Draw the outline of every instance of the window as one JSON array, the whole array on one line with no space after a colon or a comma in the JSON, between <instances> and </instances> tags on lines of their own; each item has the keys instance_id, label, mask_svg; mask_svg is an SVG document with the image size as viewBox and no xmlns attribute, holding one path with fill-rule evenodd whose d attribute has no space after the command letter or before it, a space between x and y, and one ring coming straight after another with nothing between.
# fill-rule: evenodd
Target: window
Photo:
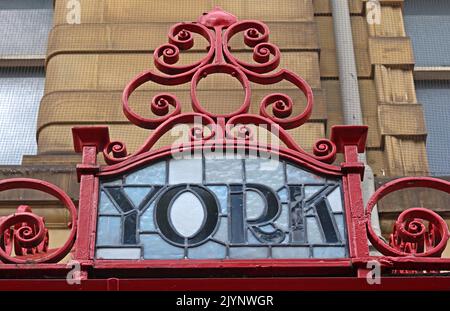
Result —
<instances>
[{"instance_id":1,"label":"window","mask_svg":"<svg viewBox=\"0 0 450 311\"><path fill-rule=\"evenodd\" d=\"M2 41L0 49L0 164L20 164L23 154L36 154L36 122L39 105L44 89L44 67L48 36L52 26L53 0L16 0L12 1L0 0L0 34Z\"/></svg>"},{"instance_id":2,"label":"window","mask_svg":"<svg viewBox=\"0 0 450 311\"><path fill-rule=\"evenodd\" d=\"M172 159L151 164L119 179L101 182L98 217L96 257L100 259L246 259L269 258L341 258L347 255L345 225L340 181L326 179L283 161L263 159Z\"/></svg>"},{"instance_id":3,"label":"window","mask_svg":"<svg viewBox=\"0 0 450 311\"><path fill-rule=\"evenodd\" d=\"M434 175L450 175L450 87L450 81L416 81L416 89L418 100L423 106L428 133L427 144L427 149L430 171Z\"/></svg>"},{"instance_id":4,"label":"window","mask_svg":"<svg viewBox=\"0 0 450 311\"><path fill-rule=\"evenodd\" d=\"M406 0L404 3L404 21L407 33L411 38L416 60L416 65L420 67L441 66L450 66L450 1L446 0Z\"/></svg>"},{"instance_id":5,"label":"window","mask_svg":"<svg viewBox=\"0 0 450 311\"><path fill-rule=\"evenodd\" d=\"M22 68L0 68L0 135L1 139L0 143L1 147L0 152L0 164L21 164L21 155L26 154L36 154L36 143L35 139L36 127L36 120L40 101L43 95L44 83L44 73L43 68Z\"/></svg>"},{"instance_id":6,"label":"window","mask_svg":"<svg viewBox=\"0 0 450 311\"><path fill-rule=\"evenodd\" d=\"M414 72L416 91L418 100L423 106L428 135L427 140L427 149L430 171L432 175L441 176L450 175L450 149L449 145L450 139L450 63L450 0L406 0L404 4L404 17L407 34L411 37L415 55L416 65Z\"/></svg>"}]
</instances>

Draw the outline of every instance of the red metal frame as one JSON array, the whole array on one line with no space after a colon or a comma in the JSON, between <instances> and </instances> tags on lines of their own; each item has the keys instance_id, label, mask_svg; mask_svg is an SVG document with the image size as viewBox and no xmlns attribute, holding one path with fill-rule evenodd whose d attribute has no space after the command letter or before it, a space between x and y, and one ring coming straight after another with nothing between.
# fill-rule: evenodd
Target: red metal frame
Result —
<instances>
[{"instance_id":1,"label":"red metal frame","mask_svg":"<svg viewBox=\"0 0 450 311\"><path fill-rule=\"evenodd\" d=\"M77 170L80 183L80 197L78 211L63 190L44 182L28 179L0 180L0 191L16 188L29 188L46 192L61 200L71 214L71 231L68 241L58 250L47 250L45 222L26 207L21 207L16 214L0 219L0 233L2 237L0 248L0 276L0 289L32 289L35 282L24 278L40 279L39 288L52 289L123 290L134 289L255 289L278 290L315 289L354 290L358 289L379 290L378 286L370 287L365 280L368 262L377 260L385 272L450 270L450 259L440 258L449 237L447 225L438 214L424 208L409 209L399 216L389 246L377 236L370 223L370 214L377 201L387 194L400 189L412 187L428 187L450 193L450 182L432 178L404 178L388 183L376 192L365 210L362 197L361 182L364 172L364 165L358 161L358 153L364 152L368 128L364 126L336 126L332 128L331 139L320 139L313 147L313 154L308 154L289 134L288 130L301 126L310 118L313 106L313 93L306 81L289 70L283 69L273 72L279 65L281 54L279 48L269 42L269 28L259 21L239 21L232 15L217 8L200 17L196 23L178 23L169 30L169 42L155 50L154 63L160 72L147 71L134 78L126 87L123 94L123 110L128 119L137 126L154 130L145 143L133 154L128 154L125 143L110 140L107 126L73 128L75 150L83 155ZM350 257L344 259L184 260L153 260L131 261L96 260L94 256L99 182L101 178L119 176L140 166L169 156L176 152L220 149L269 152L317 173L342 178ZM197 97L197 85L201 79L216 73L228 74L240 81L245 93L244 101L238 109L225 115L210 112L202 106ZM131 109L129 98L136 89L148 81L168 86L191 82L192 113L183 113L180 101L171 93L162 93L153 97L150 107L156 118L144 118ZM290 82L304 94L307 103L302 113L292 117L294 101L283 93L270 93L261 101L259 114L250 114L250 82L267 85L284 81ZM383 278L383 289L424 289L429 288L450 289L450 279L445 277L433 278L433 284L425 277L418 277L413 280L399 276ZM153 145L177 124L192 124L189 142L175 148L168 146L155 150ZM181 50L188 50L194 46L194 33L204 38L210 44L206 56L193 64L182 66L176 65ZM74 244L72 258L80 263L82 284L70 286L63 280L40 280L46 276L64 280L70 268L57 262L70 252ZM253 48L254 63L242 62L231 53L229 42L237 33L243 33L245 45ZM286 147L273 147L254 140L251 125L272 127ZM375 257L369 255L368 240L384 255ZM339 166L332 165L337 153L343 153L345 161ZM97 154L101 152L108 166L100 166L97 161ZM17 247L16 256L12 255L12 243ZM428 231L422 220L430 223ZM173 279L163 278L169 274Z\"/></svg>"}]
</instances>

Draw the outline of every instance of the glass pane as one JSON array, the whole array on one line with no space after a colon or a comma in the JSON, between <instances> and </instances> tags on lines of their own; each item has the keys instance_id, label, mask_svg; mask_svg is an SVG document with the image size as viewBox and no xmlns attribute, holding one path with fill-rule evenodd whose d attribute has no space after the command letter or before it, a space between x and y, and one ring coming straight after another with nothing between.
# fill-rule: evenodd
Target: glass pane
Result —
<instances>
[{"instance_id":1,"label":"glass pane","mask_svg":"<svg viewBox=\"0 0 450 311\"><path fill-rule=\"evenodd\" d=\"M307 217L307 222L306 226L307 230L308 243L313 244L321 243L324 241L323 240L320 228L319 229L318 223L315 217Z\"/></svg>"},{"instance_id":2,"label":"glass pane","mask_svg":"<svg viewBox=\"0 0 450 311\"><path fill-rule=\"evenodd\" d=\"M325 238L326 242L333 243L335 243L339 241L338 236L338 234L335 229L333 222L333 217L329 210L325 200L321 200L315 205L316 209L316 212L318 216Z\"/></svg>"},{"instance_id":3,"label":"glass pane","mask_svg":"<svg viewBox=\"0 0 450 311\"><path fill-rule=\"evenodd\" d=\"M254 220L259 218L263 213L265 209L265 205L267 204L262 196L258 193L254 191L247 191L246 194L246 215L248 220Z\"/></svg>"},{"instance_id":4,"label":"glass pane","mask_svg":"<svg viewBox=\"0 0 450 311\"><path fill-rule=\"evenodd\" d=\"M136 260L141 258L141 248L99 248L96 253L96 257L100 259L108 259L112 260L117 259L123 259Z\"/></svg>"},{"instance_id":5,"label":"glass pane","mask_svg":"<svg viewBox=\"0 0 450 311\"><path fill-rule=\"evenodd\" d=\"M53 9L53 1L55 0L1 0L0 3L0 10L8 10L29 9Z\"/></svg>"},{"instance_id":6,"label":"glass pane","mask_svg":"<svg viewBox=\"0 0 450 311\"><path fill-rule=\"evenodd\" d=\"M281 189L283 190L278 191L278 195L281 202L283 203L287 203L288 201L288 192L286 188Z\"/></svg>"},{"instance_id":7,"label":"glass pane","mask_svg":"<svg viewBox=\"0 0 450 311\"><path fill-rule=\"evenodd\" d=\"M314 247L313 250L314 258L341 258L346 256L346 252L344 247Z\"/></svg>"},{"instance_id":8,"label":"glass pane","mask_svg":"<svg viewBox=\"0 0 450 311\"><path fill-rule=\"evenodd\" d=\"M104 186L118 186L122 185L122 179L114 179L116 180L106 181L101 184Z\"/></svg>"},{"instance_id":9,"label":"glass pane","mask_svg":"<svg viewBox=\"0 0 450 311\"><path fill-rule=\"evenodd\" d=\"M207 183L238 183L242 182L243 178L242 160L238 159L205 159L205 175Z\"/></svg>"},{"instance_id":10,"label":"glass pane","mask_svg":"<svg viewBox=\"0 0 450 311\"><path fill-rule=\"evenodd\" d=\"M201 184L203 180L203 175L202 168L203 164L201 159L185 159L175 160L173 159L169 161L169 184L194 183Z\"/></svg>"},{"instance_id":11,"label":"glass pane","mask_svg":"<svg viewBox=\"0 0 450 311\"><path fill-rule=\"evenodd\" d=\"M289 229L288 222L289 224L289 208L287 204L282 204L282 209L280 215L275 222L276 227L284 231L288 231Z\"/></svg>"},{"instance_id":12,"label":"glass pane","mask_svg":"<svg viewBox=\"0 0 450 311\"><path fill-rule=\"evenodd\" d=\"M255 259L260 258L267 258L268 256L268 248L264 247L231 247L230 250L230 258L241 259L247 259L251 258Z\"/></svg>"},{"instance_id":13,"label":"glass pane","mask_svg":"<svg viewBox=\"0 0 450 311\"><path fill-rule=\"evenodd\" d=\"M53 9L37 10L32 9L20 10L0 10L0 35L2 39L2 43L0 46L0 55L16 56L23 55L33 55L39 57L45 57L47 48L47 42L50 31L52 27ZM16 2L16 0L5 2Z\"/></svg>"},{"instance_id":14,"label":"glass pane","mask_svg":"<svg viewBox=\"0 0 450 311\"><path fill-rule=\"evenodd\" d=\"M218 229L214 235L214 239L221 241L225 243L228 242L229 239L228 234L228 219L224 217L220 217Z\"/></svg>"},{"instance_id":15,"label":"glass pane","mask_svg":"<svg viewBox=\"0 0 450 311\"><path fill-rule=\"evenodd\" d=\"M208 186L208 190L209 188L216 196L219 202L221 209L221 213L226 214L228 206L227 208L228 202L227 204L228 194L228 188L225 186Z\"/></svg>"},{"instance_id":16,"label":"glass pane","mask_svg":"<svg viewBox=\"0 0 450 311\"><path fill-rule=\"evenodd\" d=\"M409 0L404 2L403 16L407 35L411 38L416 64L416 66L450 66L450 48L448 43L450 39L450 2L447 0Z\"/></svg>"},{"instance_id":17,"label":"glass pane","mask_svg":"<svg viewBox=\"0 0 450 311\"><path fill-rule=\"evenodd\" d=\"M140 217L140 230L143 231L152 231L156 230L154 222L154 214L153 216L154 210L154 203L153 203L149 205L149 206L143 213Z\"/></svg>"},{"instance_id":18,"label":"glass pane","mask_svg":"<svg viewBox=\"0 0 450 311\"><path fill-rule=\"evenodd\" d=\"M319 183L325 183L325 179L321 177L308 172L298 168L296 166L290 165L288 164L286 169L287 173L287 175L288 183L293 184L298 184Z\"/></svg>"},{"instance_id":19,"label":"glass pane","mask_svg":"<svg viewBox=\"0 0 450 311\"><path fill-rule=\"evenodd\" d=\"M329 203L332 211L335 212L342 212L342 203L341 192L340 188L337 188L331 192L327 197Z\"/></svg>"},{"instance_id":20,"label":"glass pane","mask_svg":"<svg viewBox=\"0 0 450 311\"><path fill-rule=\"evenodd\" d=\"M222 259L226 257L226 246L211 241L197 247L190 248L188 252L188 258L193 259Z\"/></svg>"},{"instance_id":21,"label":"glass pane","mask_svg":"<svg viewBox=\"0 0 450 311\"><path fill-rule=\"evenodd\" d=\"M166 183L166 164L165 160L155 164L144 168L137 171L129 175L126 179L126 184L133 184L160 185Z\"/></svg>"},{"instance_id":22,"label":"glass pane","mask_svg":"<svg viewBox=\"0 0 450 311\"><path fill-rule=\"evenodd\" d=\"M308 258L309 256L310 251L309 247L272 247L272 257L275 258Z\"/></svg>"},{"instance_id":23,"label":"glass pane","mask_svg":"<svg viewBox=\"0 0 450 311\"><path fill-rule=\"evenodd\" d=\"M279 189L284 186L285 182L284 169L282 163L273 160L261 159L245 159L246 179L247 183L261 183L262 180L264 180L264 184L271 187L275 191Z\"/></svg>"},{"instance_id":24,"label":"glass pane","mask_svg":"<svg viewBox=\"0 0 450 311\"><path fill-rule=\"evenodd\" d=\"M119 211L117 209L111 201L104 191L103 192L102 190L100 199L99 210L100 214L114 214L119 215Z\"/></svg>"},{"instance_id":25,"label":"glass pane","mask_svg":"<svg viewBox=\"0 0 450 311\"><path fill-rule=\"evenodd\" d=\"M190 237L194 235L198 232L202 225L205 218L205 212L202 204L198 198L191 192L184 192L174 200L170 209L170 219L175 230L181 235L185 237Z\"/></svg>"},{"instance_id":26,"label":"glass pane","mask_svg":"<svg viewBox=\"0 0 450 311\"><path fill-rule=\"evenodd\" d=\"M449 106L450 90L450 81L415 81L417 96L418 100L423 106L428 135L426 144L430 173L435 176L445 176L450 175L450 143L450 110ZM446 53L446 57L450 58L450 54Z\"/></svg>"},{"instance_id":27,"label":"glass pane","mask_svg":"<svg viewBox=\"0 0 450 311\"><path fill-rule=\"evenodd\" d=\"M100 216L99 218L97 232L97 245L120 245L122 241L121 230L121 217L108 217Z\"/></svg>"},{"instance_id":28,"label":"glass pane","mask_svg":"<svg viewBox=\"0 0 450 311\"><path fill-rule=\"evenodd\" d=\"M133 203L135 207L138 207L142 203L144 199L150 192L152 188L150 187L124 187L124 190L128 197Z\"/></svg>"},{"instance_id":29,"label":"glass pane","mask_svg":"<svg viewBox=\"0 0 450 311\"><path fill-rule=\"evenodd\" d=\"M317 192L321 191L324 188L321 186L306 186L304 187L305 191L305 198L306 200L311 199L311 197L317 194Z\"/></svg>"},{"instance_id":30,"label":"glass pane","mask_svg":"<svg viewBox=\"0 0 450 311\"><path fill-rule=\"evenodd\" d=\"M341 240L344 240L345 238L345 227L344 216L342 215L335 215L335 220L340 234Z\"/></svg>"},{"instance_id":31,"label":"glass pane","mask_svg":"<svg viewBox=\"0 0 450 311\"><path fill-rule=\"evenodd\" d=\"M137 230L136 226L137 222L137 214L138 213L134 212L130 214L129 214L124 217L124 221L123 244L136 244L137 240Z\"/></svg>"},{"instance_id":32,"label":"glass pane","mask_svg":"<svg viewBox=\"0 0 450 311\"><path fill-rule=\"evenodd\" d=\"M36 134L37 116L41 99L43 95L45 81L43 68L0 68L0 138L0 165L15 165L22 164L22 155L33 155L37 153ZM2 38L2 44L0 44L0 49L3 44L4 38Z\"/></svg>"},{"instance_id":33,"label":"glass pane","mask_svg":"<svg viewBox=\"0 0 450 311\"><path fill-rule=\"evenodd\" d=\"M180 259L184 258L184 248L176 247L170 244L169 244L156 234L148 235L141 234L140 237L141 244L144 246L144 259Z\"/></svg>"},{"instance_id":34,"label":"glass pane","mask_svg":"<svg viewBox=\"0 0 450 311\"><path fill-rule=\"evenodd\" d=\"M117 187L115 188L106 188L105 191L107 191L110 196L116 203L123 212L129 212L133 210L135 208L132 203L125 194L122 188Z\"/></svg>"}]
</instances>

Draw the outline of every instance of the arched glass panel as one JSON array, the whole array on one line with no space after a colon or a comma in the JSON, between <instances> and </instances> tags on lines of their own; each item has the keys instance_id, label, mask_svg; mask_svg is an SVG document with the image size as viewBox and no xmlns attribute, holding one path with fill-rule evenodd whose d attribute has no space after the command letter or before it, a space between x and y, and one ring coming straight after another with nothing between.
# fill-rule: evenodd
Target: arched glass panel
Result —
<instances>
[{"instance_id":1,"label":"arched glass panel","mask_svg":"<svg viewBox=\"0 0 450 311\"><path fill-rule=\"evenodd\" d=\"M217 159L198 158L194 159L167 159L140 168L120 178L101 181L97 236L97 259L248 259L267 258L342 258L347 256L347 241L341 184L339 179L320 176L286 161L270 160L258 158L232 159Z\"/></svg>"}]
</instances>

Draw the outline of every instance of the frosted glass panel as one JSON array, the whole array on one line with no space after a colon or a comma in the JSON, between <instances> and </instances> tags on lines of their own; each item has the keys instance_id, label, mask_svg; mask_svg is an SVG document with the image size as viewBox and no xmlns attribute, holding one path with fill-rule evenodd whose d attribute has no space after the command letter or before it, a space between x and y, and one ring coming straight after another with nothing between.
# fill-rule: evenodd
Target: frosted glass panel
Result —
<instances>
[{"instance_id":1,"label":"frosted glass panel","mask_svg":"<svg viewBox=\"0 0 450 311\"><path fill-rule=\"evenodd\" d=\"M262 196L256 192L252 191L247 191L246 194L246 209L247 217L249 220L253 220L259 218L263 213L265 208L265 204L264 200Z\"/></svg>"},{"instance_id":2,"label":"frosted glass panel","mask_svg":"<svg viewBox=\"0 0 450 311\"><path fill-rule=\"evenodd\" d=\"M202 167L202 159L198 159L184 160L185 159L176 160L174 159L169 161L169 184L192 183L202 183L202 176L203 172Z\"/></svg>"},{"instance_id":3,"label":"frosted glass panel","mask_svg":"<svg viewBox=\"0 0 450 311\"><path fill-rule=\"evenodd\" d=\"M190 237L196 234L201 227L203 222L205 218L205 213L203 208L202 203L192 192L184 192L179 196L175 198L170 209L170 213L169 217L175 230L181 235L185 237Z\"/></svg>"},{"instance_id":4,"label":"frosted glass panel","mask_svg":"<svg viewBox=\"0 0 450 311\"><path fill-rule=\"evenodd\" d=\"M99 216L98 226L97 245L116 245L121 244L121 217L107 217Z\"/></svg>"},{"instance_id":5,"label":"frosted glass panel","mask_svg":"<svg viewBox=\"0 0 450 311\"><path fill-rule=\"evenodd\" d=\"M153 216L154 210L154 204L152 203L143 213L140 218L140 230L143 231L153 231L157 229L155 229L154 220L154 214Z\"/></svg>"},{"instance_id":6,"label":"frosted glass panel","mask_svg":"<svg viewBox=\"0 0 450 311\"><path fill-rule=\"evenodd\" d=\"M101 214L112 214L119 215L119 212L110 199L106 194L103 190L100 197L99 212Z\"/></svg>"},{"instance_id":7,"label":"frosted glass panel","mask_svg":"<svg viewBox=\"0 0 450 311\"><path fill-rule=\"evenodd\" d=\"M327 198L330 204L330 206L333 212L342 212L343 208L342 207L342 201L340 188L337 188L329 194Z\"/></svg>"},{"instance_id":8,"label":"frosted glass panel","mask_svg":"<svg viewBox=\"0 0 450 311\"><path fill-rule=\"evenodd\" d=\"M273 247L272 250L272 257L275 258L308 258L309 256L310 251L309 247Z\"/></svg>"},{"instance_id":9,"label":"frosted glass panel","mask_svg":"<svg viewBox=\"0 0 450 311\"><path fill-rule=\"evenodd\" d=\"M225 214L227 213L227 209L228 201L227 203L228 195L228 188L225 186L209 186L208 189L210 189L216 196L219 202L221 208L221 212Z\"/></svg>"},{"instance_id":10,"label":"frosted glass panel","mask_svg":"<svg viewBox=\"0 0 450 311\"><path fill-rule=\"evenodd\" d=\"M111 259L109 260L118 259L123 259L136 260L141 258L141 248L101 248L97 250L96 254L97 258L102 259Z\"/></svg>"},{"instance_id":11,"label":"frosted glass panel","mask_svg":"<svg viewBox=\"0 0 450 311\"><path fill-rule=\"evenodd\" d=\"M284 170L282 163L277 161L264 159L263 160L257 159L250 159L246 161L246 181L250 183L258 183L264 180L264 184L269 185L272 189L277 190L282 187L285 183Z\"/></svg>"},{"instance_id":12,"label":"frosted glass panel","mask_svg":"<svg viewBox=\"0 0 450 311\"><path fill-rule=\"evenodd\" d=\"M136 207L137 207L142 203L144 199L149 193L152 188L148 187L125 187L124 190L125 192Z\"/></svg>"},{"instance_id":13,"label":"frosted glass panel","mask_svg":"<svg viewBox=\"0 0 450 311\"><path fill-rule=\"evenodd\" d=\"M314 217L308 217L307 220L307 230L308 242L312 244L321 243L323 242L323 240L321 232L316 218Z\"/></svg>"},{"instance_id":14,"label":"frosted glass panel","mask_svg":"<svg viewBox=\"0 0 450 311\"><path fill-rule=\"evenodd\" d=\"M288 183L297 184L319 183L324 183L325 181L323 178L311 173L310 172L299 169L296 167L288 164L287 167L286 172L287 170L287 175Z\"/></svg>"},{"instance_id":15,"label":"frosted glass panel","mask_svg":"<svg viewBox=\"0 0 450 311\"><path fill-rule=\"evenodd\" d=\"M141 235L140 238L141 242L144 247L144 259L182 259L184 256L184 249L180 247L176 247L169 244L165 242L162 238L155 234L150 235Z\"/></svg>"},{"instance_id":16,"label":"frosted glass panel","mask_svg":"<svg viewBox=\"0 0 450 311\"><path fill-rule=\"evenodd\" d=\"M225 243L226 242L227 242L229 238L228 235L228 219L224 217L221 217L219 221L219 226L214 236L214 239L218 240Z\"/></svg>"},{"instance_id":17,"label":"frosted glass panel","mask_svg":"<svg viewBox=\"0 0 450 311\"><path fill-rule=\"evenodd\" d=\"M313 249L314 257L317 258L340 258L345 256L345 252L346 252L344 247L316 247Z\"/></svg>"},{"instance_id":18,"label":"frosted glass panel","mask_svg":"<svg viewBox=\"0 0 450 311\"><path fill-rule=\"evenodd\" d=\"M278 195L281 202L283 203L287 203L288 201L288 192L286 188L284 188L279 191L278 190Z\"/></svg>"},{"instance_id":19,"label":"frosted glass panel","mask_svg":"<svg viewBox=\"0 0 450 311\"><path fill-rule=\"evenodd\" d=\"M268 256L268 249L264 247L233 247L231 248L230 249L230 258L240 259L259 258L267 258Z\"/></svg>"},{"instance_id":20,"label":"frosted glass panel","mask_svg":"<svg viewBox=\"0 0 450 311\"><path fill-rule=\"evenodd\" d=\"M154 184L158 185L166 183L166 163L167 162L163 161L156 164L147 167L137 171L129 175L126 180L126 184Z\"/></svg>"},{"instance_id":21,"label":"frosted glass panel","mask_svg":"<svg viewBox=\"0 0 450 311\"><path fill-rule=\"evenodd\" d=\"M121 185L122 183L122 179L114 179L116 180L106 181L102 184L104 185L102 186L108 186Z\"/></svg>"},{"instance_id":22,"label":"frosted glass panel","mask_svg":"<svg viewBox=\"0 0 450 311\"><path fill-rule=\"evenodd\" d=\"M342 215L335 215L335 219L341 238L341 239L345 239L345 227L344 216Z\"/></svg>"},{"instance_id":23,"label":"frosted glass panel","mask_svg":"<svg viewBox=\"0 0 450 311\"><path fill-rule=\"evenodd\" d=\"M188 257L194 259L224 259L226 256L226 246L211 241L197 247L190 248Z\"/></svg>"},{"instance_id":24,"label":"frosted glass panel","mask_svg":"<svg viewBox=\"0 0 450 311\"><path fill-rule=\"evenodd\" d=\"M281 211L279 218L277 219L275 223L277 227L278 228L282 230L287 231L289 230L289 209L287 204L282 204Z\"/></svg>"},{"instance_id":25,"label":"frosted glass panel","mask_svg":"<svg viewBox=\"0 0 450 311\"><path fill-rule=\"evenodd\" d=\"M207 183L238 183L242 181L243 176L242 163L242 159L205 159L205 174Z\"/></svg>"},{"instance_id":26,"label":"frosted glass panel","mask_svg":"<svg viewBox=\"0 0 450 311\"><path fill-rule=\"evenodd\" d=\"M321 186L306 186L305 189L305 199L307 200L311 198L313 196L317 194L317 192L321 191L324 188Z\"/></svg>"}]
</instances>

